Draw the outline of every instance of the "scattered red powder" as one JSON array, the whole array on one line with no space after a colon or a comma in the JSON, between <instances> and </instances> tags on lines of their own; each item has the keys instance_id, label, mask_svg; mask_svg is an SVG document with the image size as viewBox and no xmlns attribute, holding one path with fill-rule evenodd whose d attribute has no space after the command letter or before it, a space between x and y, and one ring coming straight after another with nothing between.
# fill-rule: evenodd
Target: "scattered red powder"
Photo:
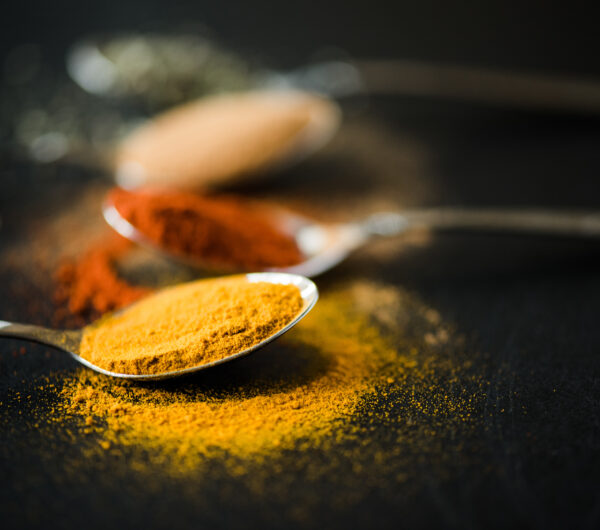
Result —
<instances>
[{"instance_id":1,"label":"scattered red powder","mask_svg":"<svg viewBox=\"0 0 600 530\"><path fill-rule=\"evenodd\" d=\"M119 277L114 263L132 248L132 243L116 234L111 235L99 241L79 258L75 260L65 261L58 269L56 273L57 287L55 294L55 299L59 306L67 306L69 314L84 316L97 316L105 312L117 309L130 304L149 293L151 289L132 285Z\"/></svg>"},{"instance_id":2,"label":"scattered red powder","mask_svg":"<svg viewBox=\"0 0 600 530\"><path fill-rule=\"evenodd\" d=\"M217 198L177 192L155 193L141 191L131 192L116 188L109 193L108 199L123 216L150 240L173 253L187 257L216 268L244 270L259 270L272 267L283 267L300 263L302 256L293 238L279 231L270 218L261 212L257 206L236 198ZM132 285L118 275L116 263L132 249L133 244L115 233L97 242L79 258L64 262L57 270L55 300L64 313L58 317L73 323L69 316L78 316L77 324L130 304L151 292L150 288Z\"/></svg>"}]
</instances>

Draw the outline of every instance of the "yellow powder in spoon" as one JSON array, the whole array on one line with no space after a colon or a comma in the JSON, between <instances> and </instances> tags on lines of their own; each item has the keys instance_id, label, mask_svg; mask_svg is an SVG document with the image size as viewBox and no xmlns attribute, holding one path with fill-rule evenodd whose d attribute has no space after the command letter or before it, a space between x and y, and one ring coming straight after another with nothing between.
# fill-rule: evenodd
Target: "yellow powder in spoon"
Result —
<instances>
[{"instance_id":1,"label":"yellow powder in spoon","mask_svg":"<svg viewBox=\"0 0 600 530\"><path fill-rule=\"evenodd\" d=\"M116 154L116 170L118 183L127 189L143 185L183 189L201 189L235 179L244 174L257 171L323 143L335 130L339 121L339 110L335 104L321 97L297 91L262 90L207 98L177 107L159 116L133 133L119 147Z\"/></svg>"},{"instance_id":2,"label":"yellow powder in spoon","mask_svg":"<svg viewBox=\"0 0 600 530\"><path fill-rule=\"evenodd\" d=\"M112 372L131 374L154 374L189 368L219 360L256 345L286 326L302 310L303 302L297 286L248 281L244 275L225 278L196 281L163 290L135 304L120 315L109 316L84 330L80 351L80 355L95 365Z\"/></svg>"}]
</instances>

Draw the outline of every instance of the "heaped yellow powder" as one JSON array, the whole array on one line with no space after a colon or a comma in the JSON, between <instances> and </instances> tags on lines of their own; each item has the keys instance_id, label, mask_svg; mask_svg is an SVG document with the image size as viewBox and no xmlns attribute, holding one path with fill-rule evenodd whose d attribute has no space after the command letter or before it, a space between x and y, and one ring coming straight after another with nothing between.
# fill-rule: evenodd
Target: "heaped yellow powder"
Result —
<instances>
[{"instance_id":1,"label":"heaped yellow powder","mask_svg":"<svg viewBox=\"0 0 600 530\"><path fill-rule=\"evenodd\" d=\"M65 380L61 396L60 414L81 423L81 430L98 439L97 451L140 450L140 470L150 462L175 475L193 473L212 458L218 458L237 475L264 461L293 450L299 456L312 449L342 451L338 457L356 459L357 468L371 460L385 462L413 458L441 458L436 442L436 431L459 430L470 423L481 398L479 381L471 379L464 363L444 354L445 341L457 341L435 312L402 290L358 282L326 293L308 317L292 333L246 359L204 372L190 379L158 385L125 383L82 369ZM366 447L372 427L384 423L390 436L399 436L392 452ZM424 338L430 334L437 336L436 345ZM349 445L356 449L339 449Z\"/></svg>"},{"instance_id":2,"label":"heaped yellow powder","mask_svg":"<svg viewBox=\"0 0 600 530\"><path fill-rule=\"evenodd\" d=\"M65 385L64 394L69 412L93 418L103 426L103 438L112 443L141 444L158 450L192 466L204 457L224 452L240 456L263 454L271 450L292 446L300 439L314 440L330 438L334 423L352 417L362 398L373 389L373 381L379 377L378 370L395 357L395 353L365 316L354 312L346 293L325 298L316 306L314 312L298 325L294 333L243 361L207 371L190 381L162 386L121 383L85 369Z\"/></svg>"},{"instance_id":3,"label":"heaped yellow powder","mask_svg":"<svg viewBox=\"0 0 600 530\"><path fill-rule=\"evenodd\" d=\"M155 374L190 368L225 358L260 343L287 325L302 310L303 302L297 286L248 281L244 275L225 278L197 281L165 289L135 304L120 314L108 317L84 330L79 354L97 366L113 372L129 374Z\"/></svg>"}]
</instances>

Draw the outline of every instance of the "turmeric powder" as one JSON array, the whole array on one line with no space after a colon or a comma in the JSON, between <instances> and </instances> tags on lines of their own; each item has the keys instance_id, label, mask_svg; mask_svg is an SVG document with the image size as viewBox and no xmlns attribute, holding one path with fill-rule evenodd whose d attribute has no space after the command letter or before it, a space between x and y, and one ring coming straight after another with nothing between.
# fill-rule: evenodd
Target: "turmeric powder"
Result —
<instances>
[{"instance_id":1,"label":"turmeric powder","mask_svg":"<svg viewBox=\"0 0 600 530\"><path fill-rule=\"evenodd\" d=\"M61 374L59 398L51 391L55 412L50 415L66 427L72 419L78 426L74 435L80 444L86 432L90 445L84 458L105 460L103 443L108 443L111 453L128 455L127 466L154 474L157 469L175 476L197 475L199 481L214 476L204 465L210 460L223 463L230 474L246 477L260 493L273 482L273 476L281 476L280 466L319 476L327 470L329 477L341 473L349 461L362 466L354 481L345 472L338 491L368 491L365 484L379 483L384 475L396 486L400 476L416 459L423 458L444 470L454 457L440 441L445 436L462 444L456 432L468 433L485 398L485 381L469 367L470 357L463 355L460 339L442 320L439 314L403 289L356 281L327 291L309 317L298 324L295 334L287 335L273 348L243 362L229 364L197 378L149 386L109 378L82 368L71 374ZM423 337L427 332L448 335L448 342L430 346ZM373 426L385 424L386 438L373 437ZM322 450L327 457L314 459L314 449Z\"/></svg>"},{"instance_id":2,"label":"turmeric powder","mask_svg":"<svg viewBox=\"0 0 600 530\"><path fill-rule=\"evenodd\" d=\"M95 365L112 372L128 374L157 374L189 368L219 360L256 345L286 326L302 309L303 301L298 288L293 285L283 285L264 282L249 282L244 275L225 278L195 281L166 289L137 303L120 315L109 316L84 330L79 354Z\"/></svg>"},{"instance_id":3,"label":"turmeric powder","mask_svg":"<svg viewBox=\"0 0 600 530\"><path fill-rule=\"evenodd\" d=\"M65 382L62 394L68 414L94 418L91 429L112 444L146 447L161 454L159 459L170 461L172 473L187 472L198 467L203 460L226 452L231 456L258 459L283 449L293 447L299 442L310 445L334 439L334 425L344 418L351 418L382 375L384 366L392 366L400 372L405 365L364 314L356 313L350 292L342 292L326 297L315 309L315 314L299 323L296 334L286 336L277 347L243 363L212 372L209 378L185 382L183 386L145 386L106 378L89 370L81 370Z\"/></svg>"}]
</instances>

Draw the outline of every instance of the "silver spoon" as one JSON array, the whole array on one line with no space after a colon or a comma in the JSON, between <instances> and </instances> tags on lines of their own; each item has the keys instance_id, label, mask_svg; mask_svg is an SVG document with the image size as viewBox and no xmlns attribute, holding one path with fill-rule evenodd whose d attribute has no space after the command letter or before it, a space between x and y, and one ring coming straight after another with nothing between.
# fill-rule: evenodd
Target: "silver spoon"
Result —
<instances>
[{"instance_id":1,"label":"silver spoon","mask_svg":"<svg viewBox=\"0 0 600 530\"><path fill-rule=\"evenodd\" d=\"M359 222L328 224L320 223L287 210L272 207L272 218L281 231L293 237L303 256L303 261L293 266L265 268L265 270L314 277L334 267L344 260L349 254L363 245L370 239L377 236L396 236L413 229L424 229L434 231L456 230L525 233L577 237L600 237L600 213L575 211L571 212L540 209L506 209L484 208L479 209L457 208L438 208L376 213ZM109 201L103 206L103 215L108 224L120 234L130 240L183 263L207 270L215 270L215 265L196 257L174 254L161 247L147 237L121 215Z\"/></svg>"},{"instance_id":2,"label":"silver spoon","mask_svg":"<svg viewBox=\"0 0 600 530\"><path fill-rule=\"evenodd\" d=\"M93 364L79 355L81 341L83 336L84 329L74 330L54 330L39 326L0 321L0 337L23 339L51 346L70 354L75 360L97 372L109 376L140 381L161 380L189 374L234 360L247 355L259 349L288 331L307 315L314 306L318 298L318 291L316 285L310 280L300 275L272 272L252 273L246 275L247 281L251 283L262 282L277 284L295 285L299 289L303 302L302 309L291 322L271 336L251 347L216 361L184 369L154 374L127 374L108 371Z\"/></svg>"}]
</instances>

